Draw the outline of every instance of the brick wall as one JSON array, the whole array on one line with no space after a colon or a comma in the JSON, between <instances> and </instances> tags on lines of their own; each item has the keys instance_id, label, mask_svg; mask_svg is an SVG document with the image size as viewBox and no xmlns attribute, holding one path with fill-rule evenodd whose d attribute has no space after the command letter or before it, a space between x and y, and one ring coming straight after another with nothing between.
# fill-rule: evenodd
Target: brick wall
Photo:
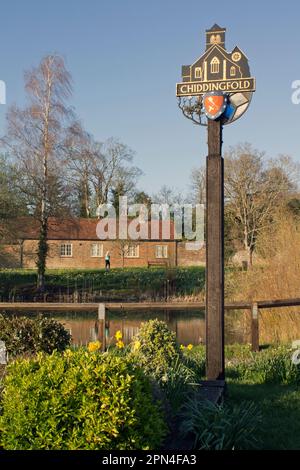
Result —
<instances>
[{"instance_id":1,"label":"brick wall","mask_svg":"<svg viewBox=\"0 0 300 470\"><path fill-rule=\"evenodd\" d=\"M1 245L0 250L0 267L5 268L20 268L21 264L20 251L20 247L17 243L16 245Z\"/></svg>"},{"instance_id":2,"label":"brick wall","mask_svg":"<svg viewBox=\"0 0 300 470\"><path fill-rule=\"evenodd\" d=\"M198 249L186 249L188 248L192 248L194 244L187 242L178 242L177 249L177 266L205 266L205 247Z\"/></svg>"},{"instance_id":3,"label":"brick wall","mask_svg":"<svg viewBox=\"0 0 300 470\"><path fill-rule=\"evenodd\" d=\"M62 269L66 268L75 269L96 269L105 267L105 262L104 258L107 251L110 251L111 263L111 267L123 267L122 256L122 252L124 249L124 243L116 241L64 240L50 240L47 264L48 269ZM167 261L169 266L175 266L177 261L177 266L201 266L205 265L205 248L198 249L187 249L190 245L184 242L167 241L163 242L155 241L142 241L138 243L139 247L139 257L135 258L124 258L124 267L144 267L148 266L148 262L159 261L155 256L155 247L158 245L168 245L168 258L159 260ZM0 257L0 267L20 267L21 253L20 245L7 245L1 248ZM23 268L36 268L36 256L38 244L38 240L25 240L23 244ZM103 257L91 257L91 247L93 243L99 243L103 245ZM72 243L72 256L68 256L64 257L60 256L60 246L64 243Z\"/></svg>"},{"instance_id":4,"label":"brick wall","mask_svg":"<svg viewBox=\"0 0 300 470\"><path fill-rule=\"evenodd\" d=\"M65 240L53 241L49 241L49 249L47 263L48 269L62 269L66 268L81 269L96 269L105 267L105 255L108 250L110 254L111 267L123 267L122 255L124 244L117 241L107 241ZM175 242L164 242L144 241L136 244L139 246L139 257L135 258L130 258L124 257L124 267L139 267L148 266L148 261L156 261L155 254L155 249L156 245L168 245L168 258L166 260L170 266L175 266ZM26 240L24 243L23 268L34 268L38 241L34 240ZM103 257L91 257L91 247L93 243L99 243L103 245ZM72 256L60 257L60 247L62 243L72 243Z\"/></svg>"}]
</instances>

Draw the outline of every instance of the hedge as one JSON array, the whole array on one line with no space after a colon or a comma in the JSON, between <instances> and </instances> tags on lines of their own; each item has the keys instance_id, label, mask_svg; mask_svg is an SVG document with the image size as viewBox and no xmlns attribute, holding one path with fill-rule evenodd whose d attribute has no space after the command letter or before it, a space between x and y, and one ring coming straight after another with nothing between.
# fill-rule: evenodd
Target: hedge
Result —
<instances>
[{"instance_id":1,"label":"hedge","mask_svg":"<svg viewBox=\"0 0 300 470\"><path fill-rule=\"evenodd\" d=\"M158 449L167 431L159 402L154 401L150 384L142 370L126 357L87 351L81 349L74 351L68 350L63 354L55 352L51 355L39 354L36 358L27 360L18 360L9 365L5 379L0 420L0 446L8 450L31 450L35 449L60 450L73 450L78 449L97 450L102 449L109 450Z\"/></svg>"},{"instance_id":2,"label":"hedge","mask_svg":"<svg viewBox=\"0 0 300 470\"><path fill-rule=\"evenodd\" d=\"M177 294L192 294L200 291L204 289L205 279L205 269L202 267L178 267L169 269L157 268L116 268L107 273L103 269L95 270L52 270L47 271L45 280L46 286L46 290L68 289L73 290L79 289L95 291L95 290L110 291L131 290L143 292L148 291L157 291L165 286L169 282L170 287L175 289ZM32 270L0 270L0 295L6 297L12 294L17 294L24 289L34 288L36 284L36 272Z\"/></svg>"}]
</instances>

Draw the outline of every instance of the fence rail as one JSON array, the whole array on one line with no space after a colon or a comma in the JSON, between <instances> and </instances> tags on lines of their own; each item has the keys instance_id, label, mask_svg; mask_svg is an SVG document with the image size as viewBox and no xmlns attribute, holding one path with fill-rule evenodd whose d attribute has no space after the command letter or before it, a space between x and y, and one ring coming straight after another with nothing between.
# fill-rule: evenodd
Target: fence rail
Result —
<instances>
[{"instance_id":1,"label":"fence rail","mask_svg":"<svg viewBox=\"0 0 300 470\"><path fill-rule=\"evenodd\" d=\"M106 311L125 310L172 310L176 311L183 310L205 310L205 304L200 302L177 302L136 302L132 303L128 302L86 303L73 303L19 302L0 302L0 311L57 311L61 312L72 311L98 311L98 320L105 322ZM300 298L292 299L263 300L252 302L232 302L225 305L225 310L251 310L251 343L253 351L259 351L259 309L265 309L287 307L300 306Z\"/></svg>"}]
</instances>

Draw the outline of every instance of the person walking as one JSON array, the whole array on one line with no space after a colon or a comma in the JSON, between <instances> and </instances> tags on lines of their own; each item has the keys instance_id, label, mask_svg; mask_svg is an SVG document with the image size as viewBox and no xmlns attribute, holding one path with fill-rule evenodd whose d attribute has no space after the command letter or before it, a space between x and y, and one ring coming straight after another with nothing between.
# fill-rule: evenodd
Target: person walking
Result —
<instances>
[{"instance_id":1,"label":"person walking","mask_svg":"<svg viewBox=\"0 0 300 470\"><path fill-rule=\"evenodd\" d=\"M110 271L110 255L109 251L107 251L105 257L105 268L106 272Z\"/></svg>"}]
</instances>

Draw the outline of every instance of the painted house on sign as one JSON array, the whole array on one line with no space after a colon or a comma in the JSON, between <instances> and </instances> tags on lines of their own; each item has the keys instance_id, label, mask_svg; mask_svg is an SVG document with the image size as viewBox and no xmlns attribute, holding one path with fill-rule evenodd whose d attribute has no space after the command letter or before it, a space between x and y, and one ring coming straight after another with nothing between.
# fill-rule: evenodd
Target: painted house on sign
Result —
<instances>
[{"instance_id":1,"label":"painted house on sign","mask_svg":"<svg viewBox=\"0 0 300 470\"><path fill-rule=\"evenodd\" d=\"M224 80L224 81L242 78L245 77L250 77L250 73L247 56L236 46L231 53L225 50L225 35L226 29L222 28L215 24L212 28L206 31L206 50L204 54L191 65L186 65L182 66L182 82L207 82Z\"/></svg>"}]
</instances>

